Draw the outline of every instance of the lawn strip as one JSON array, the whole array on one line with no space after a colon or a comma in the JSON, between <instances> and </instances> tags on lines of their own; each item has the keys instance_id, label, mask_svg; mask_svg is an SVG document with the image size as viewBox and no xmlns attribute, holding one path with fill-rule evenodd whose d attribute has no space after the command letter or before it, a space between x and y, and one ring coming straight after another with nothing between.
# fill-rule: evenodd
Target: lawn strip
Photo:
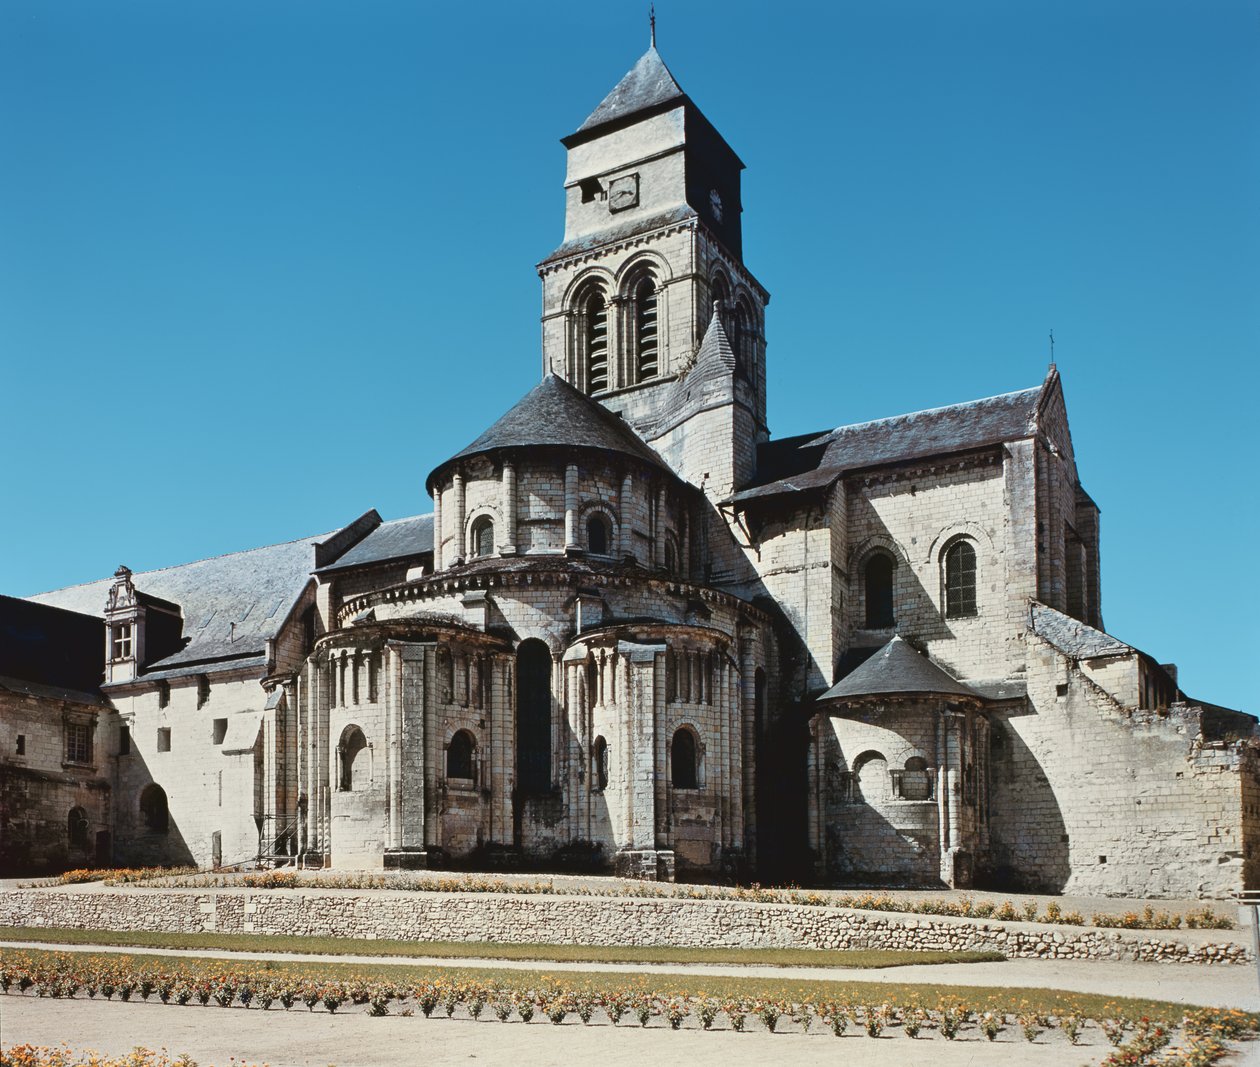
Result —
<instances>
[{"instance_id":1,"label":"lawn strip","mask_svg":"<svg viewBox=\"0 0 1260 1067\"><path fill-rule=\"evenodd\" d=\"M828 950L781 948L739 948L623 946L602 946L526 943L415 941L198 932L120 931L0 926L0 941L32 941L70 945L78 944L190 950L211 949L238 952L280 952L297 954L434 957L460 959L533 960L551 962L754 965L866 969L928 964L999 962L1006 957L996 951Z\"/></svg>"},{"instance_id":2,"label":"lawn strip","mask_svg":"<svg viewBox=\"0 0 1260 1067\"><path fill-rule=\"evenodd\" d=\"M1072 1014L1085 1018L1145 1017L1176 1022L1196 1006L1157 1000L1081 993L1044 988L963 986L929 983L877 983L854 981L785 979L666 973L627 973L501 969L468 966L340 963L157 956L127 953L98 955L25 949L9 952L42 965L119 971L145 968L190 976L252 975L255 979L288 977L319 982L357 979L389 982L396 985L440 979L449 984L476 983L503 991L529 992L560 986L570 990L627 991L660 995L779 1000L792 1002L834 1000L848 1003L932 1008L944 1003L960 1003L973 1012Z\"/></svg>"}]
</instances>

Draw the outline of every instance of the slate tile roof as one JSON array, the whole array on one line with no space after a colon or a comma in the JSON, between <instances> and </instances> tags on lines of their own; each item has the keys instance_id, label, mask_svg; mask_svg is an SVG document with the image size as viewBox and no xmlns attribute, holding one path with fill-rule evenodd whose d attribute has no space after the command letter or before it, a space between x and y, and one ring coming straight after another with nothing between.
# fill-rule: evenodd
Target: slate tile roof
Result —
<instances>
[{"instance_id":1,"label":"slate tile roof","mask_svg":"<svg viewBox=\"0 0 1260 1067\"><path fill-rule=\"evenodd\" d=\"M640 438L621 418L550 372L544 379L468 446L430 473L426 484L431 488L438 473L454 461L502 449L552 447L566 449L596 449L629 455L672 474L671 470L657 453Z\"/></svg>"},{"instance_id":2,"label":"slate tile roof","mask_svg":"<svg viewBox=\"0 0 1260 1067\"><path fill-rule=\"evenodd\" d=\"M584 133L605 125L625 119L640 112L673 102L686 100L686 96L656 50L653 44L581 125L578 132Z\"/></svg>"},{"instance_id":3,"label":"slate tile roof","mask_svg":"<svg viewBox=\"0 0 1260 1067\"><path fill-rule=\"evenodd\" d=\"M983 699L980 693L954 678L901 638L895 637L819 697L819 701L844 701L870 696L940 695Z\"/></svg>"},{"instance_id":4,"label":"slate tile roof","mask_svg":"<svg viewBox=\"0 0 1260 1067\"><path fill-rule=\"evenodd\" d=\"M1086 659L1105 656L1130 654L1138 651L1131 646L1076 619L1039 602L1033 601L1030 608L1030 623L1032 630L1061 652L1074 659Z\"/></svg>"},{"instance_id":5,"label":"slate tile roof","mask_svg":"<svg viewBox=\"0 0 1260 1067\"><path fill-rule=\"evenodd\" d=\"M755 484L735 493L734 500L747 500L828 485L847 472L980 448L1032 436L1036 431L1036 421L1044 385L978 400L839 427L827 432L804 435L762 445L758 455L758 477Z\"/></svg>"},{"instance_id":6,"label":"slate tile roof","mask_svg":"<svg viewBox=\"0 0 1260 1067\"><path fill-rule=\"evenodd\" d=\"M433 513L383 522L334 562L318 569L316 573L324 574L360 566L416 557L433 552Z\"/></svg>"},{"instance_id":7,"label":"slate tile roof","mask_svg":"<svg viewBox=\"0 0 1260 1067\"><path fill-rule=\"evenodd\" d=\"M325 534L132 575L137 590L179 604L183 615L183 635L189 641L183 649L149 666L150 672L210 661L236 660L264 653L267 640L275 635L308 581L314 567L315 543L333 535ZM103 616L112 577L32 596L29 600L99 617ZM225 661L224 667L236 665Z\"/></svg>"}]
</instances>

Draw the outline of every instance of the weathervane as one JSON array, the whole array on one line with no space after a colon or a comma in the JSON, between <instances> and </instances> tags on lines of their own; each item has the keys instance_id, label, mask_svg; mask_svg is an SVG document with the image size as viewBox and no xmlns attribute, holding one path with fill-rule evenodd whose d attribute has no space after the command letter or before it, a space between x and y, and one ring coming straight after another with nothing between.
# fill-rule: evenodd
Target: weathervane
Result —
<instances>
[{"instance_id":1,"label":"weathervane","mask_svg":"<svg viewBox=\"0 0 1260 1067\"><path fill-rule=\"evenodd\" d=\"M1050 359L1051 366L1055 364L1055 358L1054 353L1055 341L1053 329L1051 329L1049 335Z\"/></svg>"},{"instance_id":2,"label":"weathervane","mask_svg":"<svg viewBox=\"0 0 1260 1067\"><path fill-rule=\"evenodd\" d=\"M656 41L656 22L653 2L650 6L649 11L650 35L650 44L654 49Z\"/></svg>"}]
</instances>

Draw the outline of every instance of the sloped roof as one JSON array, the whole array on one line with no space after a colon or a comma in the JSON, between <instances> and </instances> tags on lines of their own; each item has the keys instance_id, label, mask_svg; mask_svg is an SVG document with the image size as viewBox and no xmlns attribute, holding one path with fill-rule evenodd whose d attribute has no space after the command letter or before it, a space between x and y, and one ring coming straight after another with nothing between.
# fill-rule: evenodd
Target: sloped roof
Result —
<instances>
[{"instance_id":1,"label":"sloped roof","mask_svg":"<svg viewBox=\"0 0 1260 1067\"><path fill-rule=\"evenodd\" d=\"M983 699L981 694L953 677L899 637L895 637L868 659L819 697L819 701L844 701L870 696L942 695Z\"/></svg>"},{"instance_id":2,"label":"sloped roof","mask_svg":"<svg viewBox=\"0 0 1260 1067\"><path fill-rule=\"evenodd\" d=\"M314 567L315 543L332 535L324 534L132 575L137 591L151 594L180 605L183 617L183 635L189 642L183 649L148 666L148 672L211 660L236 659L264 652L267 640L274 636L308 581ZM112 578L39 594L28 600L103 618Z\"/></svg>"},{"instance_id":3,"label":"sloped roof","mask_svg":"<svg viewBox=\"0 0 1260 1067\"><path fill-rule=\"evenodd\" d=\"M359 566L419 556L433 551L433 513L383 522L333 563L317 569L316 573L327 573Z\"/></svg>"},{"instance_id":4,"label":"sloped roof","mask_svg":"<svg viewBox=\"0 0 1260 1067\"><path fill-rule=\"evenodd\" d=\"M430 474L426 484L432 486L437 473L456 460L507 448L527 448L548 447L597 449L627 454L666 471L670 470L659 455L639 437L622 419L557 376L549 372L544 379L468 446L443 463Z\"/></svg>"},{"instance_id":5,"label":"sloped roof","mask_svg":"<svg viewBox=\"0 0 1260 1067\"><path fill-rule=\"evenodd\" d=\"M765 473L758 483L735 494L734 500L747 500L826 485L846 472L975 449L1032 436L1036 431L1037 416L1045 385L997 396L840 427L813 435L804 435L764 445L758 455L758 470Z\"/></svg>"},{"instance_id":6,"label":"sloped roof","mask_svg":"<svg viewBox=\"0 0 1260 1067\"><path fill-rule=\"evenodd\" d=\"M1030 607L1030 625L1032 630L1061 652L1074 659L1086 659L1105 656L1130 654L1138 650L1125 643L1076 619L1039 602L1033 601Z\"/></svg>"},{"instance_id":7,"label":"sloped roof","mask_svg":"<svg viewBox=\"0 0 1260 1067\"><path fill-rule=\"evenodd\" d=\"M653 44L580 126L578 132L583 133L641 112L677 100L685 100L686 96L656 50Z\"/></svg>"}]
</instances>

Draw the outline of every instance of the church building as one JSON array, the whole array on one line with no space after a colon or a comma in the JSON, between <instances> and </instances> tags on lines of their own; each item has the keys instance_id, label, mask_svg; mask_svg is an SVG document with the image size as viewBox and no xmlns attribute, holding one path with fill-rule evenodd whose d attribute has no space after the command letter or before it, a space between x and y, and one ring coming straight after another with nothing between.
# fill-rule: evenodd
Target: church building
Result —
<instances>
[{"instance_id":1,"label":"church building","mask_svg":"<svg viewBox=\"0 0 1260 1067\"><path fill-rule=\"evenodd\" d=\"M540 264L544 377L510 409L426 476L431 512L385 522L373 509L331 532L161 570L118 570L99 581L0 604L0 861L5 873L98 863L608 871L648 879L789 881L829 885L965 886L1146 896L1217 896L1260 884L1260 769L1253 717L1187 697L1175 670L1104 631L1099 509L1078 479L1063 385L1055 368L1017 392L776 440L767 425L767 293L742 258L741 160L674 78L653 45L564 143L564 239Z\"/></svg>"}]
</instances>

